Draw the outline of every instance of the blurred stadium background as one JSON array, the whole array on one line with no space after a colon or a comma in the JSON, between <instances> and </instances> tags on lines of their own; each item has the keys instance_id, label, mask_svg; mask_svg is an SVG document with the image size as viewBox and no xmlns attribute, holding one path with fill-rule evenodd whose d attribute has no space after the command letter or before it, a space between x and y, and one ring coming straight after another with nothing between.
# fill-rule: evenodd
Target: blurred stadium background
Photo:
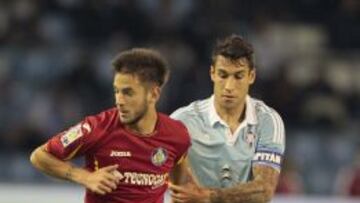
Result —
<instances>
[{"instance_id":1,"label":"blurred stadium background","mask_svg":"<svg viewBox=\"0 0 360 203\"><path fill-rule=\"evenodd\" d=\"M211 49L217 38L233 33L241 34L255 46L258 76L256 84L252 90L252 95L262 99L280 112L286 125L287 135L286 158L277 198L274 202L346 202L360 194L360 0L354 0L246 0L231 1L227 0L71 0L0 0L0 203L26 202L20 198L34 196L37 202L81 202L81 189L46 177L33 169L28 160L30 151L54 134L79 121L83 116L96 113L113 105L111 59L118 51L135 46L150 46L158 49L168 58L171 65L172 74L159 106L160 111L169 113L195 99L201 99L211 94L212 86L208 75Z\"/></svg>"}]
</instances>

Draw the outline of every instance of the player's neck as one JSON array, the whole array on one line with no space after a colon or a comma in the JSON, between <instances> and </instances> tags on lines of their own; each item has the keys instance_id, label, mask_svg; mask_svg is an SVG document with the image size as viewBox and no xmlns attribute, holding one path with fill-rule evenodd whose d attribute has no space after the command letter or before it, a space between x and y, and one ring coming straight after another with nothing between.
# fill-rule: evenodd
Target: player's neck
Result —
<instances>
[{"instance_id":1,"label":"player's neck","mask_svg":"<svg viewBox=\"0 0 360 203\"><path fill-rule=\"evenodd\" d=\"M137 122L136 123L131 125L127 125L126 127L128 130L133 132L140 136L144 136L145 137L153 135L153 134L156 130L156 126L158 117L155 107L154 109L149 109L147 113Z\"/></svg>"},{"instance_id":2,"label":"player's neck","mask_svg":"<svg viewBox=\"0 0 360 203\"><path fill-rule=\"evenodd\" d=\"M218 104L215 104L215 108L220 118L224 121L230 126L238 125L239 124L243 121L245 117L245 112L244 114L245 108L245 100L243 103L234 108L226 108L222 107Z\"/></svg>"}]
</instances>

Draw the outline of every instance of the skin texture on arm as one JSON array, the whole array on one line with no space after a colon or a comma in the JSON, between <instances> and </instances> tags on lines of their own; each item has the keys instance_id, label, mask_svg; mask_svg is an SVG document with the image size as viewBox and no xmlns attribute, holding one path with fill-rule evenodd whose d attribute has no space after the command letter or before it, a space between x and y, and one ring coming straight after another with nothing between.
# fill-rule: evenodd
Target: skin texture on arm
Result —
<instances>
[{"instance_id":1,"label":"skin texture on arm","mask_svg":"<svg viewBox=\"0 0 360 203\"><path fill-rule=\"evenodd\" d=\"M192 174L189 163L189 160L186 158L177 166L173 177L169 185L170 190L172 198L172 203L182 203L186 202L193 203L191 202L202 203L209 203L210 199L210 190L204 189L199 186L200 185L197 180Z\"/></svg>"},{"instance_id":2,"label":"skin texture on arm","mask_svg":"<svg viewBox=\"0 0 360 203\"><path fill-rule=\"evenodd\" d=\"M47 174L53 177L61 179L68 180L80 184L84 186L93 192L104 195L104 194L109 193L115 189L117 184L119 180L113 173L116 169L117 165L108 166L100 169L98 171L92 172L86 170L82 168L76 167L70 162L63 161L57 158L48 152L46 150L46 143L33 151L31 155L30 160L34 167Z\"/></svg>"},{"instance_id":3,"label":"skin texture on arm","mask_svg":"<svg viewBox=\"0 0 360 203\"><path fill-rule=\"evenodd\" d=\"M171 172L170 177L171 184L180 185L184 185L188 183L198 184L197 183L197 182L193 176L192 175L191 170L189 166L188 159L184 157L179 161L179 163L175 165Z\"/></svg>"},{"instance_id":4,"label":"skin texture on arm","mask_svg":"<svg viewBox=\"0 0 360 203\"><path fill-rule=\"evenodd\" d=\"M198 200L202 198L202 196L197 196L197 193L202 194L202 191L198 190L199 186L198 182L192 174L191 171L188 161L188 159L185 159L182 161L174 167L170 176L170 181L169 186L172 198L172 203L189 202L193 202L202 203L204 202ZM195 192L195 193L188 195L182 196L183 193L182 188L183 188L188 192ZM203 192L209 192L207 191L203 190L205 191ZM206 196L209 197L209 195ZM180 196L180 198L177 197ZM180 185L182 186L177 186ZM196 198L199 197L201 198Z\"/></svg>"},{"instance_id":5,"label":"skin texture on arm","mask_svg":"<svg viewBox=\"0 0 360 203\"><path fill-rule=\"evenodd\" d=\"M263 165L257 165L253 167L254 180L247 183L240 184L234 187L225 189L216 189L212 190L210 197L212 203L264 203L269 202L272 198L276 188L279 176L279 172L271 167Z\"/></svg>"},{"instance_id":6,"label":"skin texture on arm","mask_svg":"<svg viewBox=\"0 0 360 203\"><path fill-rule=\"evenodd\" d=\"M203 188L195 184L188 184L184 186L170 185L170 189L172 190L172 197L175 202L184 203L265 203L270 201L273 196L274 192L276 188L279 176L279 172L271 167L263 165L257 165L253 166L253 170L254 180L250 181L246 183L242 183L230 188L218 189L213 189Z\"/></svg>"},{"instance_id":7,"label":"skin texture on arm","mask_svg":"<svg viewBox=\"0 0 360 203\"><path fill-rule=\"evenodd\" d=\"M183 183L185 178L185 174L183 173L186 169L184 168L184 164L180 163L178 164L176 164L172 170L170 174L170 182L174 184L181 184Z\"/></svg>"}]
</instances>

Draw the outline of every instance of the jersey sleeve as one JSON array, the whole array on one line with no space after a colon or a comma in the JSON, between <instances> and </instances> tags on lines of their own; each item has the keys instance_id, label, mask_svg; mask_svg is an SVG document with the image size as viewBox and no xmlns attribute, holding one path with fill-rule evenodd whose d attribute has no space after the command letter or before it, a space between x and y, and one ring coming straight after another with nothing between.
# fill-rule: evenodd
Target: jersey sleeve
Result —
<instances>
[{"instance_id":1,"label":"jersey sleeve","mask_svg":"<svg viewBox=\"0 0 360 203\"><path fill-rule=\"evenodd\" d=\"M259 136L255 151L255 155L252 161L254 165L259 164L266 165L272 167L277 170L280 171L284 153L285 147L285 131L283 122L281 118L277 112L273 111L268 113L260 120L258 128L258 134Z\"/></svg>"},{"instance_id":2,"label":"jersey sleeve","mask_svg":"<svg viewBox=\"0 0 360 203\"><path fill-rule=\"evenodd\" d=\"M82 121L66 130L56 135L49 140L46 145L46 148L49 153L62 160L69 160L76 156L80 156L87 152L94 144L96 140L95 134L95 130L97 123L95 117L87 117Z\"/></svg>"},{"instance_id":3,"label":"jersey sleeve","mask_svg":"<svg viewBox=\"0 0 360 203\"><path fill-rule=\"evenodd\" d=\"M183 123L180 123L180 127L179 132L183 133L182 134L182 139L184 142L184 144L178 150L179 152L177 157L176 158L175 163L179 164L186 158L187 154L188 151L191 145L191 142L189 133L187 129Z\"/></svg>"},{"instance_id":4,"label":"jersey sleeve","mask_svg":"<svg viewBox=\"0 0 360 203\"><path fill-rule=\"evenodd\" d=\"M180 108L174 111L170 116L170 118L175 119L173 120L178 120L184 123L185 123L186 119L185 113L187 110L187 108L183 107L181 108Z\"/></svg>"}]
</instances>

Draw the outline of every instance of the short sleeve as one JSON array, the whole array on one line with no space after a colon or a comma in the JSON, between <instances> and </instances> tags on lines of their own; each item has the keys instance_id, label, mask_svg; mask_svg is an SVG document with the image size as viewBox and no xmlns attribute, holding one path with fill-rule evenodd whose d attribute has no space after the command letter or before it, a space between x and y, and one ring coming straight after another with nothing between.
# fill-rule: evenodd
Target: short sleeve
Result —
<instances>
[{"instance_id":1,"label":"short sleeve","mask_svg":"<svg viewBox=\"0 0 360 203\"><path fill-rule=\"evenodd\" d=\"M184 124L185 119L186 121L185 116L186 109L187 108L184 107L180 108L174 111L170 116L170 118L173 118L171 119L182 121Z\"/></svg>"},{"instance_id":2,"label":"short sleeve","mask_svg":"<svg viewBox=\"0 0 360 203\"><path fill-rule=\"evenodd\" d=\"M258 141L255 152L255 155L253 159L253 164L260 164L269 166L274 168L279 171L280 171L284 153L285 147L285 130L283 122L279 114L275 111L271 111L263 116L259 121L259 123L257 131L259 136Z\"/></svg>"},{"instance_id":3,"label":"short sleeve","mask_svg":"<svg viewBox=\"0 0 360 203\"><path fill-rule=\"evenodd\" d=\"M186 158L187 154L187 153L191 145L190 135L189 134L187 129L184 124L180 123L180 127L181 126L178 132L182 132L183 142L184 143L182 147L178 148L179 153L178 154L175 161L178 165L180 163Z\"/></svg>"},{"instance_id":4,"label":"short sleeve","mask_svg":"<svg viewBox=\"0 0 360 203\"><path fill-rule=\"evenodd\" d=\"M95 129L97 124L95 118L91 117L87 117L87 118L77 124L62 132L56 135L49 140L48 140L46 148L49 153L62 160L69 160L76 156L80 156L87 152L95 142L96 137L95 136Z\"/></svg>"},{"instance_id":5,"label":"short sleeve","mask_svg":"<svg viewBox=\"0 0 360 203\"><path fill-rule=\"evenodd\" d=\"M178 109L171 114L170 117L172 119L180 121L184 126L185 129L186 127L186 132L191 138L193 135L194 129L196 129L199 127L197 126L196 126L194 121L197 116L197 115L194 114L194 111L190 111L192 110L192 106L186 106L188 107L183 107Z\"/></svg>"}]
</instances>

